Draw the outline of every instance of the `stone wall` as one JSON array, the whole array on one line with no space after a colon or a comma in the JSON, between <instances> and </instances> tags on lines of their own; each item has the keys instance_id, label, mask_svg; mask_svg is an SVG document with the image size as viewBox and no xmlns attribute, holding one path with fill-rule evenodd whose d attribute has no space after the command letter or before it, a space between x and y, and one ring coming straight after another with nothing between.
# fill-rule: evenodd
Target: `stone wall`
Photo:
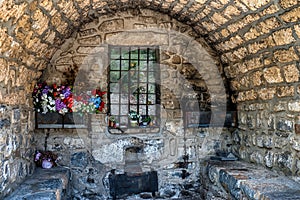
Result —
<instances>
[{"instance_id":1,"label":"stone wall","mask_svg":"<svg viewBox=\"0 0 300 200\"><path fill-rule=\"evenodd\" d=\"M200 170L199 159L212 154L217 150L223 150L230 151L231 139L231 132L225 128L190 128L184 129L183 118L186 100L197 102L201 99L199 110L226 111L226 102L228 98L224 84L220 63L207 52L212 52L201 38L193 38L195 34L191 28L165 15L148 10L139 10L138 15L133 9L128 11L108 16L102 16L87 24L63 45L54 55L50 65L45 70L41 79L50 83L62 83L71 82L77 84L81 82L88 86L100 87L103 91L107 91L107 67L108 45L156 45L160 46L161 100L161 131L155 134L142 131L138 134L129 134L117 135L111 134L107 131L106 112L91 115L90 130L81 129L73 130L60 129L40 130L35 131L38 148L43 149L46 143L46 148L57 153L62 157L61 164L70 167L73 173L73 195L79 198L88 197L99 197L104 198L108 196L108 188L101 181L114 168L118 174L127 170L125 149L131 147L142 146L142 152L138 157L140 167L144 172L154 170L159 172L159 195L166 198L198 195L199 191L199 175Z\"/></svg>"},{"instance_id":2,"label":"stone wall","mask_svg":"<svg viewBox=\"0 0 300 200\"><path fill-rule=\"evenodd\" d=\"M260 16L254 14L251 18L244 17L242 21L255 20L256 27L243 26L242 22L229 26L223 26L217 35L228 31L233 37L229 39L219 37L216 48L224 52L221 57L225 67L225 72L227 77L230 81L230 85L234 101L238 104L239 130L236 134L235 141L235 151L241 158L251 162L261 164L269 168L281 170L288 174L299 175L299 133L297 134L294 129L299 113L299 45L293 45L300 42L299 26L295 19L298 8L294 8L296 1L287 3L281 1L279 5L275 5L269 6L265 13ZM287 28L284 28L279 25L286 24L291 25ZM284 13L280 8L280 6L287 9ZM247 45L241 40L248 40Z\"/></svg>"},{"instance_id":3,"label":"stone wall","mask_svg":"<svg viewBox=\"0 0 300 200\"><path fill-rule=\"evenodd\" d=\"M28 175L33 173L35 167L32 155L34 154L33 147L33 131L34 127L33 120L26 120L33 118L33 114L32 109L29 109L24 106L14 106L0 105L0 145L1 151L0 155L1 159L0 160L0 194L1 192L0 198L12 191L12 187L13 188L19 183Z\"/></svg>"}]
</instances>

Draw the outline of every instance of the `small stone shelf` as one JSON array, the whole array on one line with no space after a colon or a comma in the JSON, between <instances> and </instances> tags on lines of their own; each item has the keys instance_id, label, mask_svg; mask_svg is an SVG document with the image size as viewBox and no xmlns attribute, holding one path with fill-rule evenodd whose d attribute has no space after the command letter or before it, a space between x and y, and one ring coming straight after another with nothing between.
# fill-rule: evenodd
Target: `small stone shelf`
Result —
<instances>
[{"instance_id":1,"label":"small stone shelf","mask_svg":"<svg viewBox=\"0 0 300 200\"><path fill-rule=\"evenodd\" d=\"M53 112L55 113L48 113L44 114L40 113L36 113L35 120L36 118L36 128L87 128L88 126L89 119L88 115L84 114L76 113L67 113L64 115L57 113Z\"/></svg>"},{"instance_id":2,"label":"small stone shelf","mask_svg":"<svg viewBox=\"0 0 300 200\"><path fill-rule=\"evenodd\" d=\"M110 128L109 126L108 130L110 134L139 134L144 133L151 134L155 134L160 132L160 127L152 126L154 127L147 127L139 126L141 127L132 128L128 128L124 129L120 128L121 129L115 128Z\"/></svg>"}]
</instances>

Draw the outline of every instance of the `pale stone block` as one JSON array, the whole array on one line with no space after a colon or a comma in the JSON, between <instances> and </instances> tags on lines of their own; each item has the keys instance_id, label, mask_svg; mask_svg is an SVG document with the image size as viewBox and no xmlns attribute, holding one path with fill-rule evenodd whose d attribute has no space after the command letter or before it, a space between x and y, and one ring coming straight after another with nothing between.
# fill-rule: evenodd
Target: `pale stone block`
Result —
<instances>
[{"instance_id":1,"label":"pale stone block","mask_svg":"<svg viewBox=\"0 0 300 200\"><path fill-rule=\"evenodd\" d=\"M294 29L299 39L300 37L300 25L296 25L295 24Z\"/></svg>"},{"instance_id":2,"label":"pale stone block","mask_svg":"<svg viewBox=\"0 0 300 200\"><path fill-rule=\"evenodd\" d=\"M295 22L299 21L300 17L299 12L300 14L300 8L298 7L296 8L295 8L292 10L288 12L286 12L279 17L281 17L283 21L288 22Z\"/></svg>"},{"instance_id":3,"label":"pale stone block","mask_svg":"<svg viewBox=\"0 0 300 200\"><path fill-rule=\"evenodd\" d=\"M273 14L277 12L281 9L279 5L277 4L273 5L275 4L271 4L269 7L263 10L262 10L261 14L265 16L265 15L269 15Z\"/></svg>"},{"instance_id":4,"label":"pale stone block","mask_svg":"<svg viewBox=\"0 0 300 200\"><path fill-rule=\"evenodd\" d=\"M280 69L279 67L272 67L264 69L264 77L268 83L279 83L283 81L283 77L282 79Z\"/></svg>"},{"instance_id":5,"label":"pale stone block","mask_svg":"<svg viewBox=\"0 0 300 200\"><path fill-rule=\"evenodd\" d=\"M285 9L295 5L297 5L297 1L299 3L297 0L280 0L280 2L279 2L281 7Z\"/></svg>"},{"instance_id":6,"label":"pale stone block","mask_svg":"<svg viewBox=\"0 0 300 200\"><path fill-rule=\"evenodd\" d=\"M268 151L265 156L265 164L266 166L271 168L272 166L273 168L274 160L274 153L272 151Z\"/></svg>"},{"instance_id":7,"label":"pale stone block","mask_svg":"<svg viewBox=\"0 0 300 200\"><path fill-rule=\"evenodd\" d=\"M270 0L242 0L243 3L252 10L256 10L270 2Z\"/></svg>"},{"instance_id":8,"label":"pale stone block","mask_svg":"<svg viewBox=\"0 0 300 200\"><path fill-rule=\"evenodd\" d=\"M268 100L273 99L276 93L276 88L272 87L274 88L263 88L259 90L258 91L258 95L260 99L264 100Z\"/></svg>"},{"instance_id":9,"label":"pale stone block","mask_svg":"<svg viewBox=\"0 0 300 200\"><path fill-rule=\"evenodd\" d=\"M255 72L251 75L249 76L251 76L250 79L252 81L252 85L255 86L260 86L262 83L262 75L263 75L261 71L257 71Z\"/></svg>"},{"instance_id":10,"label":"pale stone block","mask_svg":"<svg viewBox=\"0 0 300 200\"><path fill-rule=\"evenodd\" d=\"M295 102L292 101L288 103L288 109L291 111L296 112L300 112L300 102L298 101L293 101Z\"/></svg>"},{"instance_id":11,"label":"pale stone block","mask_svg":"<svg viewBox=\"0 0 300 200\"><path fill-rule=\"evenodd\" d=\"M294 96L295 90L294 86L280 86L282 87L277 87L277 96L280 97Z\"/></svg>"},{"instance_id":12,"label":"pale stone block","mask_svg":"<svg viewBox=\"0 0 300 200\"><path fill-rule=\"evenodd\" d=\"M299 56L298 56L295 51L292 47L287 50L278 50L274 52L274 56L277 61L283 63L288 62L295 61L299 60Z\"/></svg>"},{"instance_id":13,"label":"pale stone block","mask_svg":"<svg viewBox=\"0 0 300 200\"><path fill-rule=\"evenodd\" d=\"M284 66L284 75L286 82L290 83L291 82L298 82L299 80L299 72L298 68L294 65L286 65L288 66Z\"/></svg>"},{"instance_id":14,"label":"pale stone block","mask_svg":"<svg viewBox=\"0 0 300 200\"><path fill-rule=\"evenodd\" d=\"M283 111L287 109L287 102L285 101L278 101L280 102L276 102L273 108L274 111L276 112Z\"/></svg>"},{"instance_id":15,"label":"pale stone block","mask_svg":"<svg viewBox=\"0 0 300 200\"><path fill-rule=\"evenodd\" d=\"M24 14L24 12L28 6L29 5L25 2L18 4L18 5L11 1L11 2L1 3L0 12L0 18L1 18L3 22L7 22L8 20L13 18L18 19Z\"/></svg>"},{"instance_id":16,"label":"pale stone block","mask_svg":"<svg viewBox=\"0 0 300 200\"><path fill-rule=\"evenodd\" d=\"M296 41L294 37L292 35L292 29L290 28L286 29L282 29L274 33L273 34L273 38L277 46L278 45L284 45L292 43Z\"/></svg>"},{"instance_id":17,"label":"pale stone block","mask_svg":"<svg viewBox=\"0 0 300 200\"><path fill-rule=\"evenodd\" d=\"M122 19L113 19L115 20L110 20L102 22L98 28L99 31L104 32L112 32L123 29L124 27L124 20Z\"/></svg>"},{"instance_id":18,"label":"pale stone block","mask_svg":"<svg viewBox=\"0 0 300 200\"><path fill-rule=\"evenodd\" d=\"M45 26L45 25L49 23L49 19L45 14L44 15L40 9L36 9L32 17L33 21L32 27L35 31L35 32L40 35L49 27Z\"/></svg>"},{"instance_id":19,"label":"pale stone block","mask_svg":"<svg viewBox=\"0 0 300 200\"><path fill-rule=\"evenodd\" d=\"M225 24L228 20L219 13L215 13L212 17L213 18L211 18L214 23L220 26L221 25Z\"/></svg>"}]
</instances>

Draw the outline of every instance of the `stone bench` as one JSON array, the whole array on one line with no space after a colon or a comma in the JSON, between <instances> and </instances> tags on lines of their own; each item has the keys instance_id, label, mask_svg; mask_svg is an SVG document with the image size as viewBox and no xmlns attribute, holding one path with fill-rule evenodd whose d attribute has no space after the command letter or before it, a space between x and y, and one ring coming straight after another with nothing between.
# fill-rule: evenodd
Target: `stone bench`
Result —
<instances>
[{"instance_id":1,"label":"stone bench","mask_svg":"<svg viewBox=\"0 0 300 200\"><path fill-rule=\"evenodd\" d=\"M300 199L300 183L291 178L259 166L241 161L220 161L210 160L205 163L205 170L201 173L204 173L207 179L204 181L205 189L207 194L206 199L232 199L271 200L293 200Z\"/></svg>"},{"instance_id":2,"label":"stone bench","mask_svg":"<svg viewBox=\"0 0 300 200\"><path fill-rule=\"evenodd\" d=\"M69 184L70 176L70 170L62 167L53 167L55 168L47 169L37 168L33 174L33 175L27 177L24 182L23 182L8 196L3 200L18 200L22 199L39 200L60 200L69 199L70 193L69 195L70 190L69 188L70 182Z\"/></svg>"}]
</instances>

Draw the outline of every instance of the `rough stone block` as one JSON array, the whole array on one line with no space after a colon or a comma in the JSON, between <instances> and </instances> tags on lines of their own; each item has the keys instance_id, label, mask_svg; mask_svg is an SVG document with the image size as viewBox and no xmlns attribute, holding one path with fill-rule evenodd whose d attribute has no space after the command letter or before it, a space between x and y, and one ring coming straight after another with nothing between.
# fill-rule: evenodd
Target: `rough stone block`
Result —
<instances>
[{"instance_id":1,"label":"rough stone block","mask_svg":"<svg viewBox=\"0 0 300 200\"><path fill-rule=\"evenodd\" d=\"M300 102L298 101L292 101L288 103L288 110L295 112L300 112Z\"/></svg>"},{"instance_id":2,"label":"rough stone block","mask_svg":"<svg viewBox=\"0 0 300 200\"><path fill-rule=\"evenodd\" d=\"M217 186L218 190L225 191L227 192L227 195L223 193L225 199L231 198L236 199L251 199L255 200L262 199L299 199L300 197L299 183L287 177L281 175L257 165L247 163L239 161L208 161L207 168L208 177L212 177L213 174L214 185ZM208 186L213 190L217 187Z\"/></svg>"},{"instance_id":3,"label":"rough stone block","mask_svg":"<svg viewBox=\"0 0 300 200\"><path fill-rule=\"evenodd\" d=\"M273 14L277 12L281 9L279 5L277 4L271 4L269 7L262 11L262 15L265 15L263 16L268 15L269 15Z\"/></svg>"},{"instance_id":4,"label":"rough stone block","mask_svg":"<svg viewBox=\"0 0 300 200\"><path fill-rule=\"evenodd\" d=\"M280 69L279 67L272 67L264 69L264 77L268 83L278 83L283 81L283 77L282 79Z\"/></svg>"},{"instance_id":5,"label":"rough stone block","mask_svg":"<svg viewBox=\"0 0 300 200\"><path fill-rule=\"evenodd\" d=\"M89 160L87 153L85 152L76 152L78 153L74 153L71 157L71 161L72 167L76 167L85 168L88 164L88 158Z\"/></svg>"},{"instance_id":6,"label":"rough stone block","mask_svg":"<svg viewBox=\"0 0 300 200\"><path fill-rule=\"evenodd\" d=\"M295 90L294 86L280 86L282 87L277 87L277 96L280 97L294 96Z\"/></svg>"},{"instance_id":7,"label":"rough stone block","mask_svg":"<svg viewBox=\"0 0 300 200\"><path fill-rule=\"evenodd\" d=\"M84 45L92 45L90 46L100 45L102 41L101 38L101 36L99 35L94 36L85 38L78 39L79 44Z\"/></svg>"},{"instance_id":8,"label":"rough stone block","mask_svg":"<svg viewBox=\"0 0 300 200\"><path fill-rule=\"evenodd\" d=\"M283 131L292 131L293 127L293 122L289 120L285 119L279 119L277 123L277 129Z\"/></svg>"},{"instance_id":9,"label":"rough stone block","mask_svg":"<svg viewBox=\"0 0 300 200\"><path fill-rule=\"evenodd\" d=\"M284 45L289 44L293 42L295 42L295 38L292 35L292 29L290 28L288 29L282 29L274 33L273 34L273 38L277 46L278 45Z\"/></svg>"},{"instance_id":10,"label":"rough stone block","mask_svg":"<svg viewBox=\"0 0 300 200\"><path fill-rule=\"evenodd\" d=\"M36 9L35 12L34 12L32 17L33 21L33 26L32 26L35 31L38 35L41 35L48 27L44 25L49 23L49 19L40 9Z\"/></svg>"},{"instance_id":11,"label":"rough stone block","mask_svg":"<svg viewBox=\"0 0 300 200\"><path fill-rule=\"evenodd\" d=\"M99 31L104 32L111 32L119 30L124 28L124 20L122 19L113 19L115 20L110 20L102 22L99 27L98 26Z\"/></svg>"},{"instance_id":12,"label":"rough stone block","mask_svg":"<svg viewBox=\"0 0 300 200\"><path fill-rule=\"evenodd\" d=\"M270 2L270 0L242 0L243 3L252 10L256 10Z\"/></svg>"},{"instance_id":13,"label":"rough stone block","mask_svg":"<svg viewBox=\"0 0 300 200\"><path fill-rule=\"evenodd\" d=\"M212 21L218 25L222 25L226 23L228 20L219 13L215 13L212 17L212 19L211 17Z\"/></svg>"},{"instance_id":14,"label":"rough stone block","mask_svg":"<svg viewBox=\"0 0 300 200\"><path fill-rule=\"evenodd\" d=\"M295 25L294 28L296 33L298 37L299 39L300 37L300 26L299 25Z\"/></svg>"},{"instance_id":15,"label":"rough stone block","mask_svg":"<svg viewBox=\"0 0 300 200\"><path fill-rule=\"evenodd\" d=\"M26 178L24 182L17 187L14 192L7 196L4 200L18 200L22 199L39 200L56 200L67 199L69 196L69 186L70 172L68 169L60 167L54 167L56 168L46 169L38 168L33 175Z\"/></svg>"},{"instance_id":16,"label":"rough stone block","mask_svg":"<svg viewBox=\"0 0 300 200\"><path fill-rule=\"evenodd\" d=\"M290 7L296 5L298 1L296 0L280 0L280 6L285 9Z\"/></svg>"},{"instance_id":17,"label":"rough stone block","mask_svg":"<svg viewBox=\"0 0 300 200\"><path fill-rule=\"evenodd\" d=\"M286 65L288 66L284 66L284 75L285 79L288 83L293 82L298 82L299 80L299 71L297 67L295 66L297 65Z\"/></svg>"},{"instance_id":18,"label":"rough stone block","mask_svg":"<svg viewBox=\"0 0 300 200\"><path fill-rule=\"evenodd\" d=\"M252 81L252 85L255 86L260 86L262 83L262 72L260 71L256 71L258 72L255 72L251 75L250 80Z\"/></svg>"},{"instance_id":19,"label":"rough stone block","mask_svg":"<svg viewBox=\"0 0 300 200\"><path fill-rule=\"evenodd\" d=\"M294 8L294 9L288 12L286 12L279 17L281 17L283 21L288 22L297 22L300 18L299 14L300 12L300 8L298 7L299 8Z\"/></svg>"}]
</instances>

